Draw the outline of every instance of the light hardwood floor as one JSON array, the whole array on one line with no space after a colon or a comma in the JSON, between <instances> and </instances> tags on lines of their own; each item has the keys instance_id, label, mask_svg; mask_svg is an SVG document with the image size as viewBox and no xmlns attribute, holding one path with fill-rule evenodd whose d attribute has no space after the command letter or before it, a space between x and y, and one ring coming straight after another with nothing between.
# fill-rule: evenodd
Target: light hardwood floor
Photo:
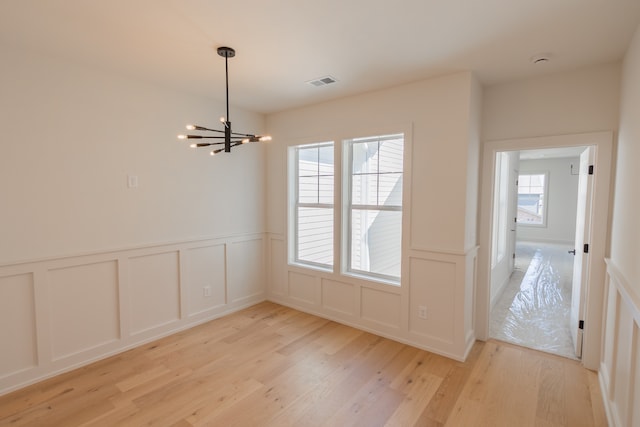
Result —
<instances>
[{"instance_id":1,"label":"light hardwood floor","mask_svg":"<svg viewBox=\"0 0 640 427\"><path fill-rule=\"evenodd\" d=\"M147 425L170 426L439 426L605 426L606 422L596 375L580 366L578 362L495 341L476 344L466 362L462 363L269 302L265 302L239 312L0 397L0 426L138 426Z\"/></svg>"}]
</instances>

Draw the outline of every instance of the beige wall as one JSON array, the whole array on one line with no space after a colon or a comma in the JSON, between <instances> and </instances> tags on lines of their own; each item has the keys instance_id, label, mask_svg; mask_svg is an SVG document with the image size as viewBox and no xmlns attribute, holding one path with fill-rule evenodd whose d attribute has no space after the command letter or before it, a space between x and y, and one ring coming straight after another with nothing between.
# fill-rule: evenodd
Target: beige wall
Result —
<instances>
[{"instance_id":1,"label":"beige wall","mask_svg":"<svg viewBox=\"0 0 640 427\"><path fill-rule=\"evenodd\" d=\"M640 169L637 162L640 161L640 30L637 31L624 62L621 98L620 121L620 128L618 142L617 169L615 184L611 245L611 259L618 267L620 271L629 281L640 296L640 225L639 221L640 203Z\"/></svg>"},{"instance_id":2,"label":"beige wall","mask_svg":"<svg viewBox=\"0 0 640 427\"><path fill-rule=\"evenodd\" d=\"M284 233L286 226L286 147L307 141L322 141L360 136L382 129L413 126L413 155L414 175L412 179L414 190L413 197L415 216L419 221L412 225L412 244L435 250L465 251L465 232L467 161L470 135L469 124L471 111L470 94L472 81L470 72L453 75L389 89L275 114L268 115L268 130L275 140L269 144L268 161L269 176L268 185L268 228L269 232Z\"/></svg>"},{"instance_id":3,"label":"beige wall","mask_svg":"<svg viewBox=\"0 0 640 427\"><path fill-rule=\"evenodd\" d=\"M613 63L571 71L489 86L485 88L483 107L483 141L493 140L567 134L617 129L618 123L620 68L619 63Z\"/></svg>"},{"instance_id":4,"label":"beige wall","mask_svg":"<svg viewBox=\"0 0 640 427\"><path fill-rule=\"evenodd\" d=\"M464 357L474 339L472 319L475 258L480 104L482 89L471 73L464 72L275 114L267 116L268 131L275 137L268 147L268 215L270 274L269 298L273 300L460 359ZM287 148L292 145L333 140L339 147L342 140L354 137L375 135L388 132L405 132L408 141L403 214L403 252L402 287L392 286L340 274L338 265L331 273L288 264L287 258ZM427 319L421 319L417 315L419 305L427 307ZM336 150L336 163L340 162L340 150ZM340 168L336 167L336 177L340 183Z\"/></svg>"},{"instance_id":5,"label":"beige wall","mask_svg":"<svg viewBox=\"0 0 640 427\"><path fill-rule=\"evenodd\" d=\"M0 106L0 193L2 197L2 220L0 224L0 264L63 255L67 255L226 234L264 231L264 166L262 149L258 146L246 146L230 155L212 158L204 151L189 150L185 142L178 142L176 135L184 132L184 125L192 121L215 124L220 111L224 111L224 103L184 94L104 71L93 69L36 53L3 46L2 51L2 70ZM240 129L263 130L264 122L261 115L232 110L234 124ZM138 175L139 188L127 189L127 174Z\"/></svg>"},{"instance_id":6,"label":"beige wall","mask_svg":"<svg viewBox=\"0 0 640 427\"><path fill-rule=\"evenodd\" d=\"M640 226L638 222L640 206L640 172L637 166L640 155L640 28L638 28L623 62L622 74L620 119L611 239L611 255L607 265L608 278L605 299L604 346L599 376L611 426L635 426L640 424L640 356Z\"/></svg>"},{"instance_id":7,"label":"beige wall","mask_svg":"<svg viewBox=\"0 0 640 427\"><path fill-rule=\"evenodd\" d=\"M469 142L467 154L467 169L466 173L467 177L466 189L467 193L466 204L465 239L465 248L468 249L478 244L477 234L478 214L479 178L480 170L480 158L482 114L483 88L475 76L472 76L471 89L471 96L469 110Z\"/></svg>"},{"instance_id":8,"label":"beige wall","mask_svg":"<svg viewBox=\"0 0 640 427\"><path fill-rule=\"evenodd\" d=\"M2 72L0 83L0 347L0 394L41 379L239 309L265 299L264 212L264 146L246 145L227 155L211 158L206 151L192 150L175 138L189 122L216 124L224 103L182 93L45 55L0 45ZM261 115L232 110L233 123L240 129L263 131L264 119ZM127 189L127 174L138 175L139 187Z\"/></svg>"}]
</instances>

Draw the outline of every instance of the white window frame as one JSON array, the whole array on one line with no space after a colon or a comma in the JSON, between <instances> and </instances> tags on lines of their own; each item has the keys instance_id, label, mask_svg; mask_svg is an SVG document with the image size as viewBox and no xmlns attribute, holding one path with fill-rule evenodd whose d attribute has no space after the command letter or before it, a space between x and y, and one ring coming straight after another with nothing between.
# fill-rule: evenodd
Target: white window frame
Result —
<instances>
[{"instance_id":1,"label":"white window frame","mask_svg":"<svg viewBox=\"0 0 640 427\"><path fill-rule=\"evenodd\" d=\"M289 147L289 180L289 232L289 263L326 271L333 271L334 267L335 253L335 243L334 239L336 222L335 207L335 192L336 168L335 155L333 165L334 171L333 175L334 179L333 198L332 203L319 203L299 202L299 191L298 187L299 175L299 153L300 149L304 149L326 147L332 147L335 151L335 145L334 141L324 141L297 145ZM299 224L298 217L298 209L302 207L331 209L333 218L332 225L331 239L332 257L331 264L319 263L299 258L298 237Z\"/></svg>"},{"instance_id":2,"label":"white window frame","mask_svg":"<svg viewBox=\"0 0 640 427\"><path fill-rule=\"evenodd\" d=\"M342 156L343 169L342 178L342 227L340 241L342 274L376 281L397 286L401 285L402 273L402 266L400 276L393 276L351 268L352 243L351 238L352 209L365 210L392 211L401 213L401 232L400 259L402 263L404 244L403 209L406 188L403 183L403 194L400 206L370 205L352 205L353 149L353 144L368 139L375 140L396 139L400 136L403 140L403 168L402 172L403 182L406 175L407 137L406 132L400 132L366 137L360 137L342 140L343 151Z\"/></svg>"},{"instance_id":3,"label":"white window frame","mask_svg":"<svg viewBox=\"0 0 640 427\"><path fill-rule=\"evenodd\" d=\"M547 227L548 217L549 193L549 171L520 171L518 175L518 191L517 198L519 198L519 193L521 186L521 176L525 175L529 176L534 175L543 175L544 177L543 201L542 214L542 223L540 224L523 222L516 222L518 227L545 228ZM517 202L516 206L519 207L519 202Z\"/></svg>"}]
</instances>

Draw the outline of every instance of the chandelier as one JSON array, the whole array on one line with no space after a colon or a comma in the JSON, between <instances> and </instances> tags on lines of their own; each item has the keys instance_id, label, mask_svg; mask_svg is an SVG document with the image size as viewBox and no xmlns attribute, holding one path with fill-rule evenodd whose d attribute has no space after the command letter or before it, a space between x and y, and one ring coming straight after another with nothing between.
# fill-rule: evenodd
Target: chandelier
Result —
<instances>
[{"instance_id":1,"label":"chandelier","mask_svg":"<svg viewBox=\"0 0 640 427\"><path fill-rule=\"evenodd\" d=\"M228 67L228 59L235 57L235 50L229 47L219 47L217 50L218 55L225 58L226 94L226 117L221 117L220 120L223 125L224 130L218 130L190 124L186 126L186 130L204 132L201 134L185 134L178 135L178 139L182 140L189 139L212 139L215 141L195 143L190 144L190 148L198 148L224 145L222 148L213 149L210 153L212 156L223 151L226 152L231 152L231 148L240 145L251 142L267 141L271 140L271 136L263 136L252 134L233 132L231 128L231 123L229 119L229 90ZM212 132L215 134L209 134L206 132Z\"/></svg>"}]
</instances>

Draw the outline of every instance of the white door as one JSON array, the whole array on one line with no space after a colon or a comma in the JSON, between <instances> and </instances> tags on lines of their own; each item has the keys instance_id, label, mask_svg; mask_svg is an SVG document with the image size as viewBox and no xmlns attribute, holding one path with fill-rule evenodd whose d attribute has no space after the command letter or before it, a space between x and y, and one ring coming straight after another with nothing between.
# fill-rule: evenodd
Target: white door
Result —
<instances>
[{"instance_id":1,"label":"white door","mask_svg":"<svg viewBox=\"0 0 640 427\"><path fill-rule=\"evenodd\" d=\"M590 244L591 200L593 181L593 175L589 174L591 165L593 165L593 148L587 147L580 157L579 177L578 186L578 197L576 219L575 248L573 271L572 296L570 322L570 328L577 358L582 356L583 323L586 292L588 280L588 254L585 250L585 244Z\"/></svg>"}]
</instances>

